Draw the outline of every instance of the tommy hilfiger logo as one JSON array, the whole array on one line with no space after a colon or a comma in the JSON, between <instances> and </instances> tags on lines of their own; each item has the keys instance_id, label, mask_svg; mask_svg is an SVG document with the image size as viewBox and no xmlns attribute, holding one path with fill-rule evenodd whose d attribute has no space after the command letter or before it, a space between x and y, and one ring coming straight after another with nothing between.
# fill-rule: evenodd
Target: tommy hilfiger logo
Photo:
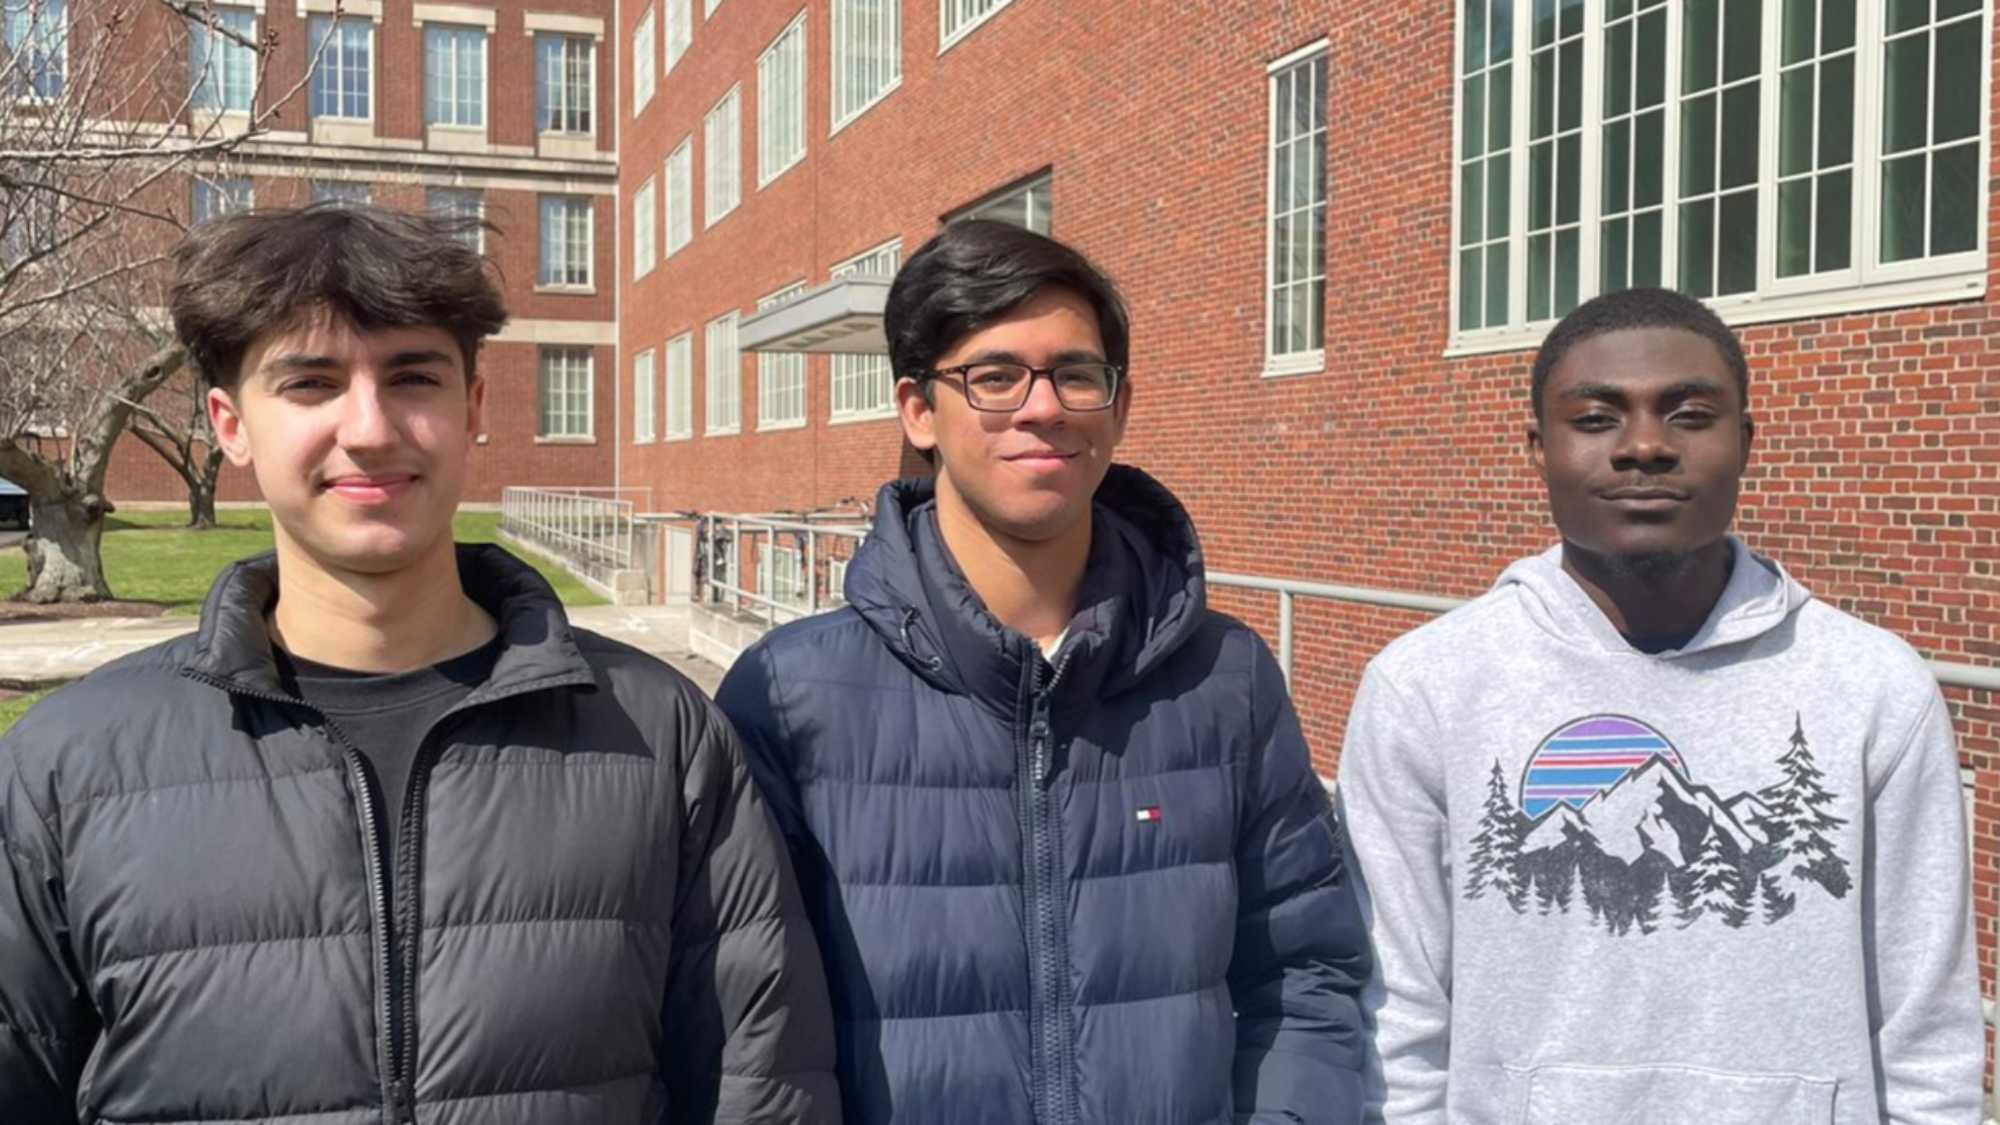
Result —
<instances>
[{"instance_id":1,"label":"tommy hilfiger logo","mask_svg":"<svg viewBox=\"0 0 2000 1125\"><path fill-rule=\"evenodd\" d=\"M1158 806L1147 806L1136 809L1135 820L1141 823L1154 823L1163 820L1163 810Z\"/></svg>"}]
</instances>

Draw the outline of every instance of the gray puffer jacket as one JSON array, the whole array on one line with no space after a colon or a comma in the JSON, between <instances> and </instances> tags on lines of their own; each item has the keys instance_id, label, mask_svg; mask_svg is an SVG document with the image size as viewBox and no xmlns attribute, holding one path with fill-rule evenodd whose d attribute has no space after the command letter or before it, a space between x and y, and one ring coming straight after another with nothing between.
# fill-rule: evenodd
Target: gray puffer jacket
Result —
<instances>
[{"instance_id":1,"label":"gray puffer jacket","mask_svg":"<svg viewBox=\"0 0 2000 1125\"><path fill-rule=\"evenodd\" d=\"M491 677L429 731L416 759L393 856L356 754L314 710L281 688L263 616L277 593L270 556L231 567L212 590L197 633L115 662L39 705L0 744L0 1120L10 1125L277 1121L314 1124L838 1122L824 976L784 850L728 724L684 678L645 654L571 627L541 576L495 547L460 547L463 585L499 621L504 645Z\"/></svg>"}]
</instances>

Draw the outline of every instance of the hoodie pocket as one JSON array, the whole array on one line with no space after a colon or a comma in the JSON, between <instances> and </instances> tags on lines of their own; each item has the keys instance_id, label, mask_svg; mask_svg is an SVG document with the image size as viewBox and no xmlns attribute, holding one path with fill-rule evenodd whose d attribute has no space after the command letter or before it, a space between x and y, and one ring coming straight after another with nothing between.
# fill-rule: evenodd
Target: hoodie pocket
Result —
<instances>
[{"instance_id":1,"label":"hoodie pocket","mask_svg":"<svg viewBox=\"0 0 2000 1125\"><path fill-rule=\"evenodd\" d=\"M1791 1074L1745 1073L1676 1066L1605 1066L1551 1065L1526 1068L1508 1067L1514 1125L1685 1125L1696 1120L1706 1125L1832 1125L1836 1080Z\"/></svg>"}]
</instances>

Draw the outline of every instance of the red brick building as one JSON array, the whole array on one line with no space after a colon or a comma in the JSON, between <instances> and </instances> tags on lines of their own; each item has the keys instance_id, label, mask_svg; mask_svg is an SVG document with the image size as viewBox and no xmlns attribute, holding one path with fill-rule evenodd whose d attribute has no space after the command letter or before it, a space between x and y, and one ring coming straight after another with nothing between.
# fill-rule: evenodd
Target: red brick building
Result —
<instances>
[{"instance_id":1,"label":"red brick building","mask_svg":"<svg viewBox=\"0 0 2000 1125\"><path fill-rule=\"evenodd\" d=\"M1132 306L1134 411L1124 457L1163 478L1193 509L1215 569L1433 595L1475 595L1511 560L1553 541L1523 441L1531 348L1560 313L1604 288L1665 283L1709 299L1745 336L1760 432L1739 529L1822 597L1901 634L1942 664L1975 809L1979 938L1990 994L2000 891L2000 702L1989 686L2000 659L2000 309L1993 300L1992 16L1973 0L1589 0L1169 5L1083 0L643 0L622 6L619 204L631 237L620 278L619 377L628 389L619 484L650 486L656 510L809 512L862 498L908 466L878 357L781 354L784 348L879 347L879 281L944 220L981 208L1042 227L1085 250L1121 282ZM1332 769L1347 701L1367 656L1424 613L1302 600L1295 624L1295 686L1321 766ZM1276 633L1272 598L1228 590L1217 600Z\"/></svg>"}]
</instances>

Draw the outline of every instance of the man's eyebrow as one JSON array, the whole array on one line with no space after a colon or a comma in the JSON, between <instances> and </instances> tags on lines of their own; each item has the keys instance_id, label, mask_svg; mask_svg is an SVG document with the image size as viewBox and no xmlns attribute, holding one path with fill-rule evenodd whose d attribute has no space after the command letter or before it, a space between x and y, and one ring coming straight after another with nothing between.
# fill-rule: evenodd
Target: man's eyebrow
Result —
<instances>
[{"instance_id":1,"label":"man's eyebrow","mask_svg":"<svg viewBox=\"0 0 2000 1125\"><path fill-rule=\"evenodd\" d=\"M1610 383L1581 383L1562 390L1557 397L1567 400L1582 400L1599 399L1624 402L1628 396L1624 388Z\"/></svg>"},{"instance_id":2,"label":"man's eyebrow","mask_svg":"<svg viewBox=\"0 0 2000 1125\"><path fill-rule=\"evenodd\" d=\"M416 349L396 353L390 357L386 366L393 368L425 365L434 363L451 364L453 360L449 354L435 349Z\"/></svg>"},{"instance_id":3,"label":"man's eyebrow","mask_svg":"<svg viewBox=\"0 0 2000 1125\"><path fill-rule=\"evenodd\" d=\"M302 353L290 353L266 360L262 367L263 372L317 371L340 368L340 362L332 357Z\"/></svg>"},{"instance_id":4,"label":"man's eyebrow","mask_svg":"<svg viewBox=\"0 0 2000 1125\"><path fill-rule=\"evenodd\" d=\"M1567 400L1600 400L1624 402L1631 398L1630 389L1619 385L1604 383L1582 383L1563 389L1557 397ZM1657 397L1669 400L1678 400L1700 395L1725 393L1725 385L1719 381L1698 377L1680 380L1660 390Z\"/></svg>"}]
</instances>

